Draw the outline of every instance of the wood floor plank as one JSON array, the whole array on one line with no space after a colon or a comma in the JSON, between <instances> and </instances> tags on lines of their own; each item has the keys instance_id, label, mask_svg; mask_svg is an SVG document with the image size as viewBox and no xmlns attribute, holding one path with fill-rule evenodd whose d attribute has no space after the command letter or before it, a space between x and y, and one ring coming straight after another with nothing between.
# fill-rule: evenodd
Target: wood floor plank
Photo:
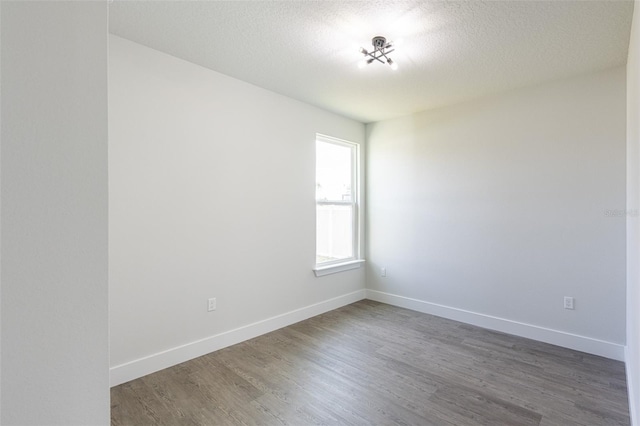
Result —
<instances>
[{"instance_id":1,"label":"wood floor plank","mask_svg":"<svg viewBox=\"0 0 640 426\"><path fill-rule=\"evenodd\" d=\"M112 426L149 425L428 425L441 426L508 425L572 426L629 425L625 370L623 363L371 301L364 300L116 387L112 388Z\"/></svg>"},{"instance_id":2,"label":"wood floor plank","mask_svg":"<svg viewBox=\"0 0 640 426\"><path fill-rule=\"evenodd\" d=\"M490 393L479 391L475 389L462 386L452 385L440 387L429 400L439 405L444 405L465 416L475 423L484 425L501 424L514 426L519 425L525 426L534 425L539 425L542 415L499 398Z\"/></svg>"}]
</instances>

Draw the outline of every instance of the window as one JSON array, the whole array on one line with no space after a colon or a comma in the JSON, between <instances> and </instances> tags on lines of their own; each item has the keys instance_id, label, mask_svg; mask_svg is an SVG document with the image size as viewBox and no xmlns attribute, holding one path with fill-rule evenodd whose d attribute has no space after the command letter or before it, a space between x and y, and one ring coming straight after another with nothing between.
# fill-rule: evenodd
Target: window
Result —
<instances>
[{"instance_id":1,"label":"window","mask_svg":"<svg viewBox=\"0 0 640 426\"><path fill-rule=\"evenodd\" d=\"M316 275L325 275L319 271L331 273L350 268L332 268L336 266L352 265L359 268L359 211L358 207L359 195L358 178L359 148L357 144L325 136L318 135L316 141Z\"/></svg>"}]
</instances>

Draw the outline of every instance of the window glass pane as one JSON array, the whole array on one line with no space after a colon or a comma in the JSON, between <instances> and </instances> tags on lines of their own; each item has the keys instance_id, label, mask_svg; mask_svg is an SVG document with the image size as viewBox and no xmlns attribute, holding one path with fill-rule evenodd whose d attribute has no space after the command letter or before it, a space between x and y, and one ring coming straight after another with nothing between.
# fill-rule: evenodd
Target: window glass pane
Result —
<instances>
[{"instance_id":1,"label":"window glass pane","mask_svg":"<svg viewBox=\"0 0 640 426\"><path fill-rule=\"evenodd\" d=\"M316 263L320 263L350 258L354 256L353 251L353 205L341 205L323 204L317 205L316 218L317 227L316 252Z\"/></svg>"},{"instance_id":2,"label":"window glass pane","mask_svg":"<svg viewBox=\"0 0 640 426\"><path fill-rule=\"evenodd\" d=\"M316 200L345 201L352 201L352 148L331 143L322 142L318 141L316 149Z\"/></svg>"}]
</instances>

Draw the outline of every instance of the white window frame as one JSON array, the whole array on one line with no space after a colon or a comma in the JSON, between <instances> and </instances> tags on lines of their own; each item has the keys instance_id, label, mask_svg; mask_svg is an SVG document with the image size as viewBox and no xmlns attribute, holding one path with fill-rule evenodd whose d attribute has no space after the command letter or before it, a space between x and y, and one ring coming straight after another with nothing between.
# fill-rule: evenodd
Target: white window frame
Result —
<instances>
[{"instance_id":1,"label":"white window frame","mask_svg":"<svg viewBox=\"0 0 640 426\"><path fill-rule=\"evenodd\" d=\"M321 134L316 134L316 142L328 143L341 146L346 147L351 149L351 170L352 174L351 181L352 185L351 192L351 201L320 201L316 200L316 213L318 205L348 205L352 206L352 228L353 232L352 237L352 241L353 255L348 258L324 262L315 264L314 272L317 277L353 269L359 268L365 260L361 258L362 242L362 230L363 218L362 199L361 153L360 144L344 140Z\"/></svg>"}]
</instances>

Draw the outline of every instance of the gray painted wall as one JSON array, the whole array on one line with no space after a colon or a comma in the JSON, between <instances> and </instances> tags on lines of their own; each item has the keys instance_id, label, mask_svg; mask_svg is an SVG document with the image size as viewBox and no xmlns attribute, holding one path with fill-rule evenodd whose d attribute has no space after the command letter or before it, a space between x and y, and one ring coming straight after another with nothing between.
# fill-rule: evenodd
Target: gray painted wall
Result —
<instances>
[{"instance_id":1,"label":"gray painted wall","mask_svg":"<svg viewBox=\"0 0 640 426\"><path fill-rule=\"evenodd\" d=\"M1 18L2 152L1 164L2 292L1 322L2 350L1 363L2 415L0 422L4 425L88 425L109 423L108 343L107 186L107 2L2 2Z\"/></svg>"},{"instance_id":2,"label":"gray painted wall","mask_svg":"<svg viewBox=\"0 0 640 426\"><path fill-rule=\"evenodd\" d=\"M632 424L636 426L640 425L640 275L640 230L639 217L635 215L627 215L627 224L627 340L626 361L630 408L632 419ZM640 209L640 60L640 6L636 1L630 42L627 66L627 208L631 210Z\"/></svg>"},{"instance_id":3,"label":"gray painted wall","mask_svg":"<svg viewBox=\"0 0 640 426\"><path fill-rule=\"evenodd\" d=\"M196 346L199 341L357 291L364 292L364 268L318 278L312 272L315 262L315 144L316 132L364 144L364 125L115 36L111 36L109 74L109 241L111 365L119 370L137 363L143 365L176 348ZM217 311L207 312L207 298L217 297Z\"/></svg>"},{"instance_id":4,"label":"gray painted wall","mask_svg":"<svg viewBox=\"0 0 640 426\"><path fill-rule=\"evenodd\" d=\"M610 344L622 360L625 337L625 71L622 67L589 75L518 90L467 103L368 125L368 251L367 288L451 308L451 312L476 314L502 319L515 326L557 335L559 340L578 338L599 346ZM563 310L563 296L575 297L575 310ZM387 277L380 277L381 268L386 267Z\"/></svg>"}]
</instances>

